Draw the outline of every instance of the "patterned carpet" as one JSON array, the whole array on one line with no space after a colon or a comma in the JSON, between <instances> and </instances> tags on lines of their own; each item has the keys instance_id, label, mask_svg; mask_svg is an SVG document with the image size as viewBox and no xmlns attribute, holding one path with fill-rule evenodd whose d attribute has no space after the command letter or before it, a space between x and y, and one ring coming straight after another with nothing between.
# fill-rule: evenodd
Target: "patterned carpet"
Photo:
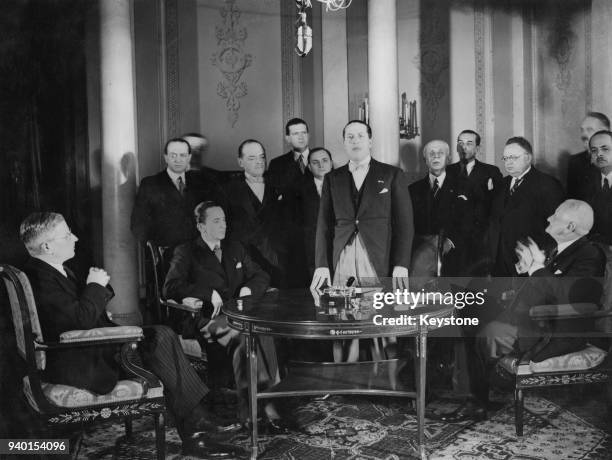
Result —
<instances>
[{"instance_id":1,"label":"patterned carpet","mask_svg":"<svg viewBox=\"0 0 612 460\"><path fill-rule=\"evenodd\" d=\"M338 396L323 400L303 399L288 399L278 403L281 409L294 415L300 429L287 435L260 437L260 459L298 460L315 459L393 460L413 458L416 439L416 418L406 399L343 397ZM426 434L430 459L518 459L522 460L595 459L609 459L612 451L612 437L609 431L595 425L541 396L527 396L525 403L525 435L521 438L515 437L513 402L505 395L499 404L500 409L491 414L488 420L477 423L448 424L432 421L427 421ZM123 437L123 427L117 424L104 426L85 434L79 457L102 459L155 459L154 437L151 420L139 420L134 423L134 438L128 443ZM167 457L171 459L189 458L180 455L180 440L174 428L167 428ZM427 408L445 412L454 407L452 402L439 398ZM248 449L250 439L245 435L237 435L228 443Z\"/></svg>"}]
</instances>

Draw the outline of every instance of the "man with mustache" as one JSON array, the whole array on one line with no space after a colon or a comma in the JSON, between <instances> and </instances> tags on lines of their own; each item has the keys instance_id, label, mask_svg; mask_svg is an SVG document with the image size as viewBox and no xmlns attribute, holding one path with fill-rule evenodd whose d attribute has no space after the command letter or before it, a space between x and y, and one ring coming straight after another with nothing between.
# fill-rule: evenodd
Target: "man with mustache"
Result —
<instances>
[{"instance_id":1,"label":"man with mustache","mask_svg":"<svg viewBox=\"0 0 612 460\"><path fill-rule=\"evenodd\" d=\"M586 199L585 195L588 191L589 177L598 171L595 163L595 159L591 154L589 147L589 140L594 133L601 130L610 130L610 120L605 114L598 112L589 112L584 119L580 127L581 137L585 150L579 153L570 156L568 165L567 180L567 194L569 198Z\"/></svg>"}]
</instances>

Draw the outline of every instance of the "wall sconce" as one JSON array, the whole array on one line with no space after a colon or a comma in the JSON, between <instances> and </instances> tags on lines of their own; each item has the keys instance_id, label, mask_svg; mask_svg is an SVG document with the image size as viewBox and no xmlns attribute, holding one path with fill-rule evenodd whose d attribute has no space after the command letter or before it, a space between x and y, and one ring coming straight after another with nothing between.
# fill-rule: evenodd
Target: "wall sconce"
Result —
<instances>
[{"instance_id":1,"label":"wall sconce","mask_svg":"<svg viewBox=\"0 0 612 460\"><path fill-rule=\"evenodd\" d=\"M401 110L399 123L400 125L400 139L412 139L420 135L417 120L417 104L416 100L408 101L405 92L403 92L401 98Z\"/></svg>"}]
</instances>

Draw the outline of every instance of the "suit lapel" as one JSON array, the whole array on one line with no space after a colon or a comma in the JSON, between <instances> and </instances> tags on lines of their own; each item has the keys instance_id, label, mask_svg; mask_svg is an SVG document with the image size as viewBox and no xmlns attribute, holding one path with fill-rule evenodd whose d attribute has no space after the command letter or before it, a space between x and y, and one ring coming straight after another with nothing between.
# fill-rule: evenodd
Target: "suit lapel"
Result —
<instances>
[{"instance_id":1,"label":"suit lapel","mask_svg":"<svg viewBox=\"0 0 612 460\"><path fill-rule=\"evenodd\" d=\"M219 261L214 253L203 239L200 237L197 241L197 245L198 249L201 253L201 260L205 263L202 264L207 267L213 268L217 273L224 277L225 277L225 272L222 265ZM222 252L222 262L225 255ZM196 260L200 259L200 258L196 258ZM223 248L223 244L221 247Z\"/></svg>"},{"instance_id":2,"label":"suit lapel","mask_svg":"<svg viewBox=\"0 0 612 460\"><path fill-rule=\"evenodd\" d=\"M340 203L340 206L344 209L352 209L354 216L357 212L354 206L351 194L354 186L351 182L353 180L352 175L348 168L348 164L339 169L337 177L337 189L340 191L339 194L343 199L344 203Z\"/></svg>"},{"instance_id":3,"label":"suit lapel","mask_svg":"<svg viewBox=\"0 0 612 460\"><path fill-rule=\"evenodd\" d=\"M163 187L168 188L166 189L172 190L173 195L178 199L182 199L183 198L177 188L168 174L167 170L163 170L161 174L162 174L162 183ZM185 177L186 185L187 187L187 174Z\"/></svg>"},{"instance_id":4,"label":"suit lapel","mask_svg":"<svg viewBox=\"0 0 612 460\"><path fill-rule=\"evenodd\" d=\"M362 193L361 199L359 205L359 209L355 211L357 215L361 215L367 208L370 202L376 193L376 182L379 177L379 172L378 163L372 158L370 161L370 165L362 186L361 195ZM351 179L352 181L352 174Z\"/></svg>"},{"instance_id":5,"label":"suit lapel","mask_svg":"<svg viewBox=\"0 0 612 460\"><path fill-rule=\"evenodd\" d=\"M257 212L253 206L252 198L257 199L257 198L250 188L246 182L246 178L243 176L240 183L240 188L241 198L240 200L243 204L245 210L249 216L254 217L257 215ZM265 200L265 193L264 195L264 202Z\"/></svg>"}]
</instances>

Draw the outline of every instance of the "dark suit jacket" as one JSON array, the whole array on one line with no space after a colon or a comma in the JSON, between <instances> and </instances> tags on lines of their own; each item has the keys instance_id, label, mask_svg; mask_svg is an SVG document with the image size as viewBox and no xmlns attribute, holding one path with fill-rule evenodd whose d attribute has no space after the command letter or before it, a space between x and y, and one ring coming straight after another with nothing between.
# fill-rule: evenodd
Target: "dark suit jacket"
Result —
<instances>
[{"instance_id":1,"label":"dark suit jacket","mask_svg":"<svg viewBox=\"0 0 612 460\"><path fill-rule=\"evenodd\" d=\"M558 255L545 267L533 273L533 275L525 280L509 310L504 315L519 327L519 337L527 335L523 340L522 350L528 349L530 344L534 342L533 338L528 336L534 326L529 316L529 309L536 305L585 302L599 303L602 295L602 278L604 274L606 261L604 253L598 246L584 236L574 242ZM538 361L547 357L571 352L581 348L586 343L584 338L576 337L562 337L554 345L548 345L547 356L543 356L541 351ZM561 325L561 330L556 332L584 332L585 323L578 320L574 320Z\"/></svg>"},{"instance_id":2,"label":"dark suit jacket","mask_svg":"<svg viewBox=\"0 0 612 460\"><path fill-rule=\"evenodd\" d=\"M266 183L263 203L259 201L247 184L243 174L240 178L230 181L225 188L229 204L228 214L229 218L229 240L238 241L246 248L253 260L271 276L273 285L279 285L282 281L283 274L282 272L286 262L287 244L287 220L286 216L287 210L284 202L285 196L280 190Z\"/></svg>"},{"instance_id":3,"label":"dark suit jacket","mask_svg":"<svg viewBox=\"0 0 612 460\"><path fill-rule=\"evenodd\" d=\"M568 162L567 183L567 194L568 198L584 200L588 197L585 194L587 191L591 176L595 173L599 173L598 168L591 164L591 154L587 150L579 153L571 155Z\"/></svg>"},{"instance_id":4,"label":"dark suit jacket","mask_svg":"<svg viewBox=\"0 0 612 460\"><path fill-rule=\"evenodd\" d=\"M271 184L280 189L293 189L294 191L298 189L302 179L307 177L312 178L312 174L308 168L305 168L303 175L295 160L293 151L290 151L282 155L271 160L267 172L267 177Z\"/></svg>"},{"instance_id":5,"label":"dark suit jacket","mask_svg":"<svg viewBox=\"0 0 612 460\"><path fill-rule=\"evenodd\" d=\"M468 181L474 186L475 199L481 202L480 208L483 212L475 216L477 220L475 221L476 230L481 233L477 236L482 240L482 235L486 230L491 210L491 203L496 192L502 185L502 174L497 166L492 165L476 160L474 166L468 177ZM459 176L460 172L460 163L455 163L447 167L447 173ZM489 180L493 187L489 191Z\"/></svg>"},{"instance_id":6,"label":"dark suit jacket","mask_svg":"<svg viewBox=\"0 0 612 460\"><path fill-rule=\"evenodd\" d=\"M197 233L193 211L200 202L207 200L217 200L223 207L225 199L218 185L211 177L203 175L200 171L193 170L185 172L185 189L182 197L165 170L157 174L142 179L135 201L131 219L131 228L133 233L141 243L151 240L160 246L173 246L190 240L195 237Z\"/></svg>"},{"instance_id":7,"label":"dark suit jacket","mask_svg":"<svg viewBox=\"0 0 612 460\"><path fill-rule=\"evenodd\" d=\"M474 197L473 186L465 179L457 175L447 174L442 185L434 199L429 180L429 175L409 186L413 207L415 234L420 236L441 234L452 241L455 248L449 252L444 261L444 273L449 276L458 276L462 275L458 270L467 268L465 264L470 242L475 231L475 222L478 211Z\"/></svg>"},{"instance_id":8,"label":"dark suit jacket","mask_svg":"<svg viewBox=\"0 0 612 460\"><path fill-rule=\"evenodd\" d=\"M329 268L333 272L338 262L341 251L357 232L360 236L378 277L390 276L394 266L409 267L414 229L413 222L412 205L405 175L399 168L372 159L368 172L362 186L360 203L356 208L353 203L351 191L353 182L352 175L346 165L332 171L325 176L318 219L316 243L316 266Z\"/></svg>"},{"instance_id":9,"label":"dark suit jacket","mask_svg":"<svg viewBox=\"0 0 612 460\"><path fill-rule=\"evenodd\" d=\"M317 222L319 212L320 198L315 186L313 177L305 178L301 183L299 198L301 211L301 222L304 237L303 242L305 249L305 254L308 268L312 277L315 266L315 249Z\"/></svg>"},{"instance_id":10,"label":"dark suit jacket","mask_svg":"<svg viewBox=\"0 0 612 460\"><path fill-rule=\"evenodd\" d=\"M583 185L582 199L588 202L594 210L594 224L591 233L591 239L608 245L612 245L612 191L604 192L602 188L602 177L598 168L594 168L588 178Z\"/></svg>"},{"instance_id":11,"label":"dark suit jacket","mask_svg":"<svg viewBox=\"0 0 612 460\"><path fill-rule=\"evenodd\" d=\"M114 295L111 286L103 287L95 283L85 285L77 281L72 272L68 270L68 278L50 265L36 258L30 258L25 268L25 272L30 280L36 304L44 340L49 341L58 341L61 333L72 330L83 330L101 327L116 326L106 316L106 305ZM107 393L113 389L118 379L119 370L114 361L114 347L100 348L87 347L78 349L47 352L47 362L44 380L53 383L60 383L90 390L100 394Z\"/></svg>"},{"instance_id":12,"label":"dark suit jacket","mask_svg":"<svg viewBox=\"0 0 612 460\"><path fill-rule=\"evenodd\" d=\"M541 248L550 246L550 238L544 231L547 226L547 218L552 215L557 207L564 200L564 190L557 179L536 169L532 166L530 171L525 175L523 181L514 194L510 196L509 190L512 177L507 175L503 180L502 187L497 190L492 205L490 223L487 236L490 254L495 263L494 274L498 276L513 276L517 274L514 265L516 260L515 251L517 240L531 236Z\"/></svg>"},{"instance_id":13,"label":"dark suit jacket","mask_svg":"<svg viewBox=\"0 0 612 460\"><path fill-rule=\"evenodd\" d=\"M253 296L259 297L264 294L269 285L270 277L251 259L246 250L240 243L223 241L221 245L222 253L221 263L201 237L179 246L175 249L166 278L164 286L164 297L179 301L186 297L197 297L205 302L200 316L195 322L190 318L182 318L180 330L184 337L195 337L200 327L204 326L212 314L213 308L211 300L213 290L216 290L224 301L237 298L242 287L250 287Z\"/></svg>"}]
</instances>

